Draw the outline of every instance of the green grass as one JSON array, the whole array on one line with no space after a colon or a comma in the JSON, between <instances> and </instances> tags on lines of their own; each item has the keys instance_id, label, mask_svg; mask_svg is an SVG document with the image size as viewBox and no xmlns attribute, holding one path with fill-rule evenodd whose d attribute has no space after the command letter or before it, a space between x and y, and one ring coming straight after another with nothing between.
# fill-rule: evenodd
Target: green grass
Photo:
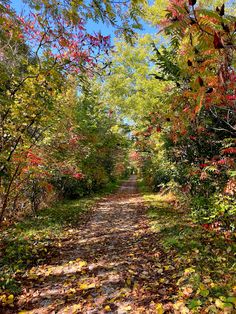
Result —
<instances>
[{"instance_id":1,"label":"green grass","mask_svg":"<svg viewBox=\"0 0 236 314\"><path fill-rule=\"evenodd\" d=\"M141 190L145 201L148 206L148 216L150 220L153 231L158 235L158 238L165 254L170 257L170 262L175 267L176 275L178 278L178 291L175 298L176 304L189 309L194 313L199 313L203 310L207 309L208 313L236 313L236 243L232 241L228 241L223 234L219 234L213 231L206 230L199 225L193 223L188 213L176 209L171 194L162 195L150 193L141 186ZM190 294L186 296L184 291L188 288L192 290Z\"/></svg>"}]
</instances>

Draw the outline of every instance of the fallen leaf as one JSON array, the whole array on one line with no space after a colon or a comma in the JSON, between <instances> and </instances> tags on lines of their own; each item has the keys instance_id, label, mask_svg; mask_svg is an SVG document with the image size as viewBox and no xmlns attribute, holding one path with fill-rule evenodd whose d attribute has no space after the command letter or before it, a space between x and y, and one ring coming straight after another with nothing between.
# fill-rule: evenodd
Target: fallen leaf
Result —
<instances>
[{"instance_id":1,"label":"fallen leaf","mask_svg":"<svg viewBox=\"0 0 236 314\"><path fill-rule=\"evenodd\" d=\"M87 290L92 289L96 287L95 283L87 284L88 283L83 283L79 285L80 290Z\"/></svg>"},{"instance_id":2,"label":"fallen leaf","mask_svg":"<svg viewBox=\"0 0 236 314\"><path fill-rule=\"evenodd\" d=\"M159 314L163 314L164 313L164 309L162 304L161 303L157 303L155 306L156 313Z\"/></svg>"},{"instance_id":3,"label":"fallen leaf","mask_svg":"<svg viewBox=\"0 0 236 314\"><path fill-rule=\"evenodd\" d=\"M111 311L111 307L108 305L107 304L104 308L105 311L107 312Z\"/></svg>"}]
</instances>

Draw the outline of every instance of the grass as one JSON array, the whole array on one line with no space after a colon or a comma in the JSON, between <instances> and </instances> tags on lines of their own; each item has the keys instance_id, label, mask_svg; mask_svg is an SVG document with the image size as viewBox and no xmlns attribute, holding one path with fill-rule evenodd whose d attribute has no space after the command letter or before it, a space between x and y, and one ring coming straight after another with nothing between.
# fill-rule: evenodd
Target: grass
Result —
<instances>
[{"instance_id":1,"label":"grass","mask_svg":"<svg viewBox=\"0 0 236 314\"><path fill-rule=\"evenodd\" d=\"M223 235L216 232L207 230L192 222L189 213L180 211L174 207L174 197L170 193L165 195L151 193L146 190L142 183L139 183L140 189L143 195L145 201L148 206L148 214L153 231L158 234L158 238L162 246L165 253L170 256L175 268L178 288L175 298L176 310L185 313L191 310L191 313L236 313L236 243L226 239Z\"/></svg>"},{"instance_id":2,"label":"grass","mask_svg":"<svg viewBox=\"0 0 236 314\"><path fill-rule=\"evenodd\" d=\"M60 249L61 241L69 237L71 232L78 227L78 224L85 221L86 216L93 205L100 197L113 192L118 188L120 182L111 182L103 189L100 192L85 198L74 200L69 200L57 203L53 206L39 211L37 216L29 216L2 231L0 235L0 300L1 298L1 293L14 294L20 293L21 289L21 283L18 277L28 269L36 265L48 262L52 258L57 256Z\"/></svg>"}]
</instances>

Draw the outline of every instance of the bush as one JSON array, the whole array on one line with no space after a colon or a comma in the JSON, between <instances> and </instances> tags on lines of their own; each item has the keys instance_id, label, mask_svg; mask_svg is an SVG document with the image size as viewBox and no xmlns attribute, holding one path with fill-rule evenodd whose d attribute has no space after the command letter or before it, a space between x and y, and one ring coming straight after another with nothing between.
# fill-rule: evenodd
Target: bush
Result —
<instances>
[{"instance_id":1,"label":"bush","mask_svg":"<svg viewBox=\"0 0 236 314\"><path fill-rule=\"evenodd\" d=\"M155 173L153 174L151 182L151 187L154 192L155 192L159 191L161 187L165 186L169 181L170 183L171 178L171 174L169 170L167 169L163 169L159 168L161 169L157 169Z\"/></svg>"},{"instance_id":2,"label":"bush","mask_svg":"<svg viewBox=\"0 0 236 314\"><path fill-rule=\"evenodd\" d=\"M219 222L222 229L226 229L235 230L236 226L236 201L234 197L229 196L215 193L212 197L207 198L202 196L197 196L192 198L191 206L192 208L192 216L195 221L202 223L212 223Z\"/></svg>"}]
</instances>

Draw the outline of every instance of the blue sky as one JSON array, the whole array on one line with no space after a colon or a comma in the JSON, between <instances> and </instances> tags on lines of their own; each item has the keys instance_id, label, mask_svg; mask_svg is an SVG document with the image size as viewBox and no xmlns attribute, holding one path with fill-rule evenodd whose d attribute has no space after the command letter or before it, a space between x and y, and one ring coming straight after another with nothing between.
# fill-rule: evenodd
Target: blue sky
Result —
<instances>
[{"instance_id":1,"label":"blue sky","mask_svg":"<svg viewBox=\"0 0 236 314\"><path fill-rule=\"evenodd\" d=\"M116 30L111 26L106 26L108 25L101 23L103 22L96 23L93 21L91 20L87 22L87 29L89 33L99 32L100 31L104 36L111 35L112 41L114 40L115 36L114 31ZM27 6L22 0L12 0L11 3L12 5L19 14L22 10L26 12L28 11ZM150 33L155 33L156 31L154 27L152 27L145 23L143 23L143 30L138 30L137 32L141 34Z\"/></svg>"}]
</instances>

